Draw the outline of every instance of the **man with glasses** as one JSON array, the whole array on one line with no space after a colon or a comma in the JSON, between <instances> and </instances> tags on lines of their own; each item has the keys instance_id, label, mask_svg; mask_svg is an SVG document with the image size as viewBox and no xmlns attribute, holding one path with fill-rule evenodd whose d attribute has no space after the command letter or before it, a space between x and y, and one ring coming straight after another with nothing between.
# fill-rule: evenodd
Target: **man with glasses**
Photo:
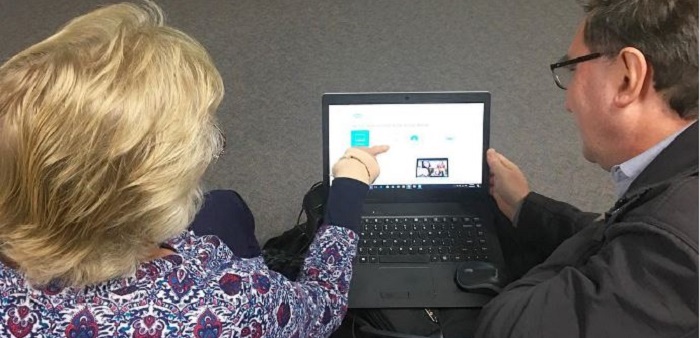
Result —
<instances>
[{"instance_id":1,"label":"man with glasses","mask_svg":"<svg viewBox=\"0 0 700 338\"><path fill-rule=\"evenodd\" d=\"M566 108L572 115L579 129L584 157L611 173L619 198L613 207L603 215L582 212L570 205L550 199L531 191L525 177L518 167L496 151L490 149L487 155L492 174L491 192L501 210L512 222L512 234L523 255L537 258L533 264L520 268L524 273L481 310L476 337L686 337L698 335L698 0L587 0L583 5L587 15L577 30L565 58L550 66L557 86L566 91Z\"/></svg>"}]
</instances>

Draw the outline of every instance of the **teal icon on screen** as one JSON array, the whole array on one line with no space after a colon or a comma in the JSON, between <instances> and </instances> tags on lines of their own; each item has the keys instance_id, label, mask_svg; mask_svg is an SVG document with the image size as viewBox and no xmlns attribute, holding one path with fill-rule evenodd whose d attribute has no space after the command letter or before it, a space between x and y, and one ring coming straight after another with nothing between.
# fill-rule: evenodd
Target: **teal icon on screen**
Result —
<instances>
[{"instance_id":1,"label":"teal icon on screen","mask_svg":"<svg viewBox=\"0 0 700 338\"><path fill-rule=\"evenodd\" d=\"M355 130L351 131L351 146L354 147L369 147L370 143L370 139L369 130Z\"/></svg>"}]
</instances>

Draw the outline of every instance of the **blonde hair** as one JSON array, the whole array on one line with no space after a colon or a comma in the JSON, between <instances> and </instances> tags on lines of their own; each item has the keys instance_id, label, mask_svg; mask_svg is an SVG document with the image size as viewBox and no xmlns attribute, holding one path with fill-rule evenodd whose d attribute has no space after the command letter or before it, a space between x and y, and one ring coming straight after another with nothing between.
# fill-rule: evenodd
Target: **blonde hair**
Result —
<instances>
[{"instance_id":1,"label":"blonde hair","mask_svg":"<svg viewBox=\"0 0 700 338\"><path fill-rule=\"evenodd\" d=\"M148 258L156 245L184 231L201 204L200 180L206 168L222 148L222 137L215 123L214 113L224 95L222 80L209 55L199 43L179 30L164 25L162 11L152 2L141 5L124 3L101 8L73 20L51 37L22 51L0 67L0 253L15 263L30 282L40 285L57 280L65 285L80 286L97 283L132 273L139 262Z\"/></svg>"}]
</instances>

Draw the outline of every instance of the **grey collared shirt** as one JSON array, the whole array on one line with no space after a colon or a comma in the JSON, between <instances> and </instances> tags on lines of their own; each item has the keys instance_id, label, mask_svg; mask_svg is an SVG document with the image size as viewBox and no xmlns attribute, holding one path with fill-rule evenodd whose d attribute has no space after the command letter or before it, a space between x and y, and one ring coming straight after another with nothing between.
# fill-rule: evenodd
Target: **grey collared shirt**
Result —
<instances>
[{"instance_id":1,"label":"grey collared shirt","mask_svg":"<svg viewBox=\"0 0 700 338\"><path fill-rule=\"evenodd\" d=\"M648 165L681 133L691 125L692 123L684 128L668 137L642 153L618 165L613 166L610 171L615 187L618 198L621 198L626 192L631 184Z\"/></svg>"}]
</instances>

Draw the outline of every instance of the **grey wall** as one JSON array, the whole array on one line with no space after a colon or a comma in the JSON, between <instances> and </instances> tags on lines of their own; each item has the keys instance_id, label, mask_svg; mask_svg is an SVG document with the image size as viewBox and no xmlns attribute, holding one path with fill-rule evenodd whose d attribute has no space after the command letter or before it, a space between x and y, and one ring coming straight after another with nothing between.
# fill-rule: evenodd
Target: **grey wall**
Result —
<instances>
[{"instance_id":1,"label":"grey wall","mask_svg":"<svg viewBox=\"0 0 700 338\"><path fill-rule=\"evenodd\" d=\"M607 173L582 159L576 128L570 115L564 109L565 92L554 86L548 66L565 53L582 13L574 1L548 0L519 1L503 0L374 0L198 1L159 1L168 15L169 23L191 34L209 49L224 78L227 93L219 111L221 125L228 138L228 151L208 172L205 179L208 188L234 188L247 200L257 219L259 240L264 240L295 223L302 196L311 184L322 179L322 160L320 99L323 92L382 91L483 90L492 92L492 145L519 165L529 177L533 189L592 211L605 211L614 198ZM49 35L70 18L109 1L27 0L0 0L0 59L5 60L15 53Z\"/></svg>"}]
</instances>

